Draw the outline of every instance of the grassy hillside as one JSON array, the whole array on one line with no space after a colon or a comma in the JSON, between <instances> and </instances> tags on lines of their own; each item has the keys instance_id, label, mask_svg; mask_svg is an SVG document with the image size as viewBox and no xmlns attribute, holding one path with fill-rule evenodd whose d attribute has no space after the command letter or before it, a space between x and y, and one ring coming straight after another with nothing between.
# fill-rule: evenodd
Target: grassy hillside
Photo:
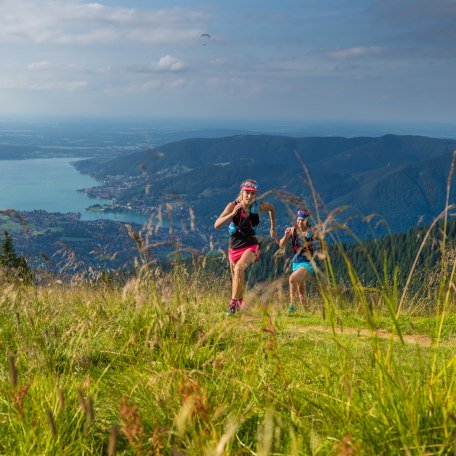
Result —
<instances>
[{"instance_id":1,"label":"grassy hillside","mask_svg":"<svg viewBox=\"0 0 456 456\"><path fill-rule=\"evenodd\" d=\"M399 299L393 290L374 298L359 289L358 295L344 300L329 282L319 295L312 298L310 308L290 317L286 311L286 298L279 292L251 294L247 309L231 318L226 315L229 282L226 277L211 277L202 269L191 274L178 267L166 275L153 269L132 279L124 287L52 284L38 288L4 284L0 290L0 389L0 454L143 454L206 455L401 454L454 454L456 428L455 297L449 292L454 285L454 270L436 298L434 315L412 316L399 308ZM369 299L378 299L374 309L368 303Z\"/></svg>"}]
</instances>

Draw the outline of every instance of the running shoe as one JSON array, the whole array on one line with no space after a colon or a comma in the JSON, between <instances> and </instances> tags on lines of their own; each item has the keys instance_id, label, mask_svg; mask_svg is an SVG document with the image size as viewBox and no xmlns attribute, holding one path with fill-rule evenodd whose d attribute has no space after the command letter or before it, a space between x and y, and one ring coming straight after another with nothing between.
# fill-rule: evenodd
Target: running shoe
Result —
<instances>
[{"instance_id":1,"label":"running shoe","mask_svg":"<svg viewBox=\"0 0 456 456\"><path fill-rule=\"evenodd\" d=\"M296 310L295 306L292 304L291 303L288 309L288 310L290 313L294 313Z\"/></svg>"},{"instance_id":2,"label":"running shoe","mask_svg":"<svg viewBox=\"0 0 456 456\"><path fill-rule=\"evenodd\" d=\"M233 299L231 299L229 306L229 312L228 310L229 315L234 315L236 313L237 307L237 300Z\"/></svg>"},{"instance_id":3,"label":"running shoe","mask_svg":"<svg viewBox=\"0 0 456 456\"><path fill-rule=\"evenodd\" d=\"M239 311L243 308L244 304L243 298L241 298L237 300L237 310Z\"/></svg>"}]
</instances>

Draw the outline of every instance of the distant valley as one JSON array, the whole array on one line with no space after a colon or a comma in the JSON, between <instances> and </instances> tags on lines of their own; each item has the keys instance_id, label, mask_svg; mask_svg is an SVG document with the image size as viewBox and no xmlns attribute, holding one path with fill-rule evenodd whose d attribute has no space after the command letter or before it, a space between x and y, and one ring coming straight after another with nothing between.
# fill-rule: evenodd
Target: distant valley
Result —
<instances>
[{"instance_id":1,"label":"distant valley","mask_svg":"<svg viewBox=\"0 0 456 456\"><path fill-rule=\"evenodd\" d=\"M314 196L300 160L308 169L314 189L319 195L318 210L323 220L336 208L347 208L331 221L334 226L347 224L361 237L378 237L389 231L404 232L416 225L429 223L445 206L447 180L456 140L414 136L386 135L379 137L299 137L259 134L239 134L227 136L179 139L185 132L158 132L153 142L141 141L141 133L126 130L111 134L111 130L96 130L95 126L84 135L79 131L43 133L39 130L4 135L0 150L0 159L28 159L38 157L92 157L74 163L77 169L96 178L98 185L80 191L96 199L86 203L93 205L93 218L108 216L110 211L118 213L120 221L127 214L152 215L148 229L154 257L163 258L175 249L192 247L204 252L212 247L225 249L227 241L226 229L215 230L212 223L227 203L237 197L240 181L249 177L258 179L261 193L277 205L279 232L290 222L290 214L279 195L295 195L315 212ZM78 214L63 214L29 210L21 213L28 226L26 233L18 219L0 215L0 227L12 233L19 252L26 255L33 265L46 264L41 254L45 254L56 269L62 252L73 251L84 264L109 269L130 264L137 251L124 223L107 220L84 221ZM58 188L49 177L42 182L51 194ZM267 222L259 226L259 236L267 235ZM455 202L455 179L453 175L450 202ZM368 225L362 217L373 213L377 214ZM3 210L9 200L4 193ZM13 183L6 193L15 192ZM174 137L179 140L159 142ZM382 215L388 223L380 223ZM136 231L141 226L132 224ZM210 136L209 131L200 134Z\"/></svg>"}]
</instances>

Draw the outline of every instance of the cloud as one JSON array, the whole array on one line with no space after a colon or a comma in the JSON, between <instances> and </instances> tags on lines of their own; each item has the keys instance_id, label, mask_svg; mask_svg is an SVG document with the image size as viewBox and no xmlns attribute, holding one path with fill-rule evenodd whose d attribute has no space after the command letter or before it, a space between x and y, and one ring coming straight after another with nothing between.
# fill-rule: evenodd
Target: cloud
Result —
<instances>
[{"instance_id":1,"label":"cloud","mask_svg":"<svg viewBox=\"0 0 456 456\"><path fill-rule=\"evenodd\" d=\"M431 58L454 59L456 54L456 29L454 25L456 21L456 2L452 0L374 0L368 9L369 13L375 22L385 27L389 34L383 41L390 49L396 49L401 56Z\"/></svg>"},{"instance_id":2,"label":"cloud","mask_svg":"<svg viewBox=\"0 0 456 456\"><path fill-rule=\"evenodd\" d=\"M165 55L157 61L152 62L148 65L132 65L127 68L130 72L145 73L163 73L168 72L175 73L184 71L188 66L181 60L177 58L170 55Z\"/></svg>"},{"instance_id":3,"label":"cloud","mask_svg":"<svg viewBox=\"0 0 456 456\"><path fill-rule=\"evenodd\" d=\"M45 70L49 69L51 65L50 64L48 61L44 60L42 61L36 62L30 63L30 64L26 66L27 70L34 71L38 71Z\"/></svg>"},{"instance_id":4,"label":"cloud","mask_svg":"<svg viewBox=\"0 0 456 456\"><path fill-rule=\"evenodd\" d=\"M220 97L222 93L227 94L227 93L232 97L240 98L252 96L263 93L267 93L270 88L267 83L261 80L261 78L257 78L238 76L210 76L205 82L205 88L209 88L215 92L219 92L217 97Z\"/></svg>"},{"instance_id":5,"label":"cloud","mask_svg":"<svg viewBox=\"0 0 456 456\"><path fill-rule=\"evenodd\" d=\"M19 85L15 88L31 91L44 92L53 92L57 91L64 92L75 92L88 87L89 86L89 82L85 80L76 80L72 81L49 81L27 82L24 86Z\"/></svg>"},{"instance_id":6,"label":"cloud","mask_svg":"<svg viewBox=\"0 0 456 456\"><path fill-rule=\"evenodd\" d=\"M6 90L30 92L74 92L82 90L92 85L89 78L81 74L81 66L73 63L61 64L46 60L42 60L26 64L18 63L0 64L0 90Z\"/></svg>"},{"instance_id":7,"label":"cloud","mask_svg":"<svg viewBox=\"0 0 456 456\"><path fill-rule=\"evenodd\" d=\"M89 82L86 80L78 80L76 81L71 81L62 83L61 90L72 92L77 91L81 89L83 89L89 86Z\"/></svg>"},{"instance_id":8,"label":"cloud","mask_svg":"<svg viewBox=\"0 0 456 456\"><path fill-rule=\"evenodd\" d=\"M385 48L381 47L354 47L350 48L341 50L328 52L327 55L328 57L338 59L347 59L365 57L380 54L384 52Z\"/></svg>"},{"instance_id":9,"label":"cloud","mask_svg":"<svg viewBox=\"0 0 456 456\"><path fill-rule=\"evenodd\" d=\"M165 71L176 72L182 71L185 67L184 63L176 58L169 55L160 58L156 66L157 70L167 72Z\"/></svg>"},{"instance_id":10,"label":"cloud","mask_svg":"<svg viewBox=\"0 0 456 456\"><path fill-rule=\"evenodd\" d=\"M374 17L386 23L401 26L405 24L412 24L414 25L436 23L445 24L453 23L456 18L456 2L453 0L441 0L437 1L433 0L374 0L368 9Z\"/></svg>"},{"instance_id":11,"label":"cloud","mask_svg":"<svg viewBox=\"0 0 456 456\"><path fill-rule=\"evenodd\" d=\"M161 81L157 80L150 80L140 83L131 85L128 89L128 92L133 93L145 93L158 89L161 85Z\"/></svg>"},{"instance_id":12,"label":"cloud","mask_svg":"<svg viewBox=\"0 0 456 456\"><path fill-rule=\"evenodd\" d=\"M60 81L58 80L40 81L32 81L23 78L21 79L4 78L0 80L0 90L7 90L11 91L15 90L35 92L75 92L87 88L90 83L86 80Z\"/></svg>"},{"instance_id":13,"label":"cloud","mask_svg":"<svg viewBox=\"0 0 456 456\"><path fill-rule=\"evenodd\" d=\"M42 61L33 62L25 66L26 70L30 72L42 72L51 71L55 72L59 71L68 73L69 72L73 73L76 71L84 71L85 67L86 66L75 63L61 63L53 62L46 60L40 60ZM16 64L12 66L15 67L17 71L22 71L24 66Z\"/></svg>"},{"instance_id":14,"label":"cloud","mask_svg":"<svg viewBox=\"0 0 456 456\"><path fill-rule=\"evenodd\" d=\"M172 88L177 88L183 86L185 84L185 80L183 79L175 79L169 83L169 87Z\"/></svg>"},{"instance_id":15,"label":"cloud","mask_svg":"<svg viewBox=\"0 0 456 456\"><path fill-rule=\"evenodd\" d=\"M97 44L126 43L141 43L150 45L186 42L192 39L197 40L205 27L208 15L187 7L177 7L158 9L143 9L106 6L98 3L86 3L81 1L59 0L1 0L0 7L1 26L0 31L0 43L36 43L92 45Z\"/></svg>"}]
</instances>

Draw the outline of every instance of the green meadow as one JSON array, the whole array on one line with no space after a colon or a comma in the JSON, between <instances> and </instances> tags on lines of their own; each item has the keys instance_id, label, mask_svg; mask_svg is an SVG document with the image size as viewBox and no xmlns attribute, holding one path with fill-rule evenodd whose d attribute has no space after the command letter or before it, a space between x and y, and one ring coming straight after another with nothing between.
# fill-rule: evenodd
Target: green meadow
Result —
<instances>
[{"instance_id":1,"label":"green meadow","mask_svg":"<svg viewBox=\"0 0 456 456\"><path fill-rule=\"evenodd\" d=\"M435 292L432 310L418 315L406 294L404 303L398 290L384 288L364 295L361 288L347 298L330 280L309 297L309 307L289 316L285 291L277 287L269 293L249 293L247 308L233 316L226 315L229 292L229 278L209 274L202 269L190 270L178 266L168 274L152 268L141 270L124 285L49 283L46 287L4 283L0 291L0 454L216 455L450 455L456 452L456 316L454 264Z\"/></svg>"}]
</instances>

